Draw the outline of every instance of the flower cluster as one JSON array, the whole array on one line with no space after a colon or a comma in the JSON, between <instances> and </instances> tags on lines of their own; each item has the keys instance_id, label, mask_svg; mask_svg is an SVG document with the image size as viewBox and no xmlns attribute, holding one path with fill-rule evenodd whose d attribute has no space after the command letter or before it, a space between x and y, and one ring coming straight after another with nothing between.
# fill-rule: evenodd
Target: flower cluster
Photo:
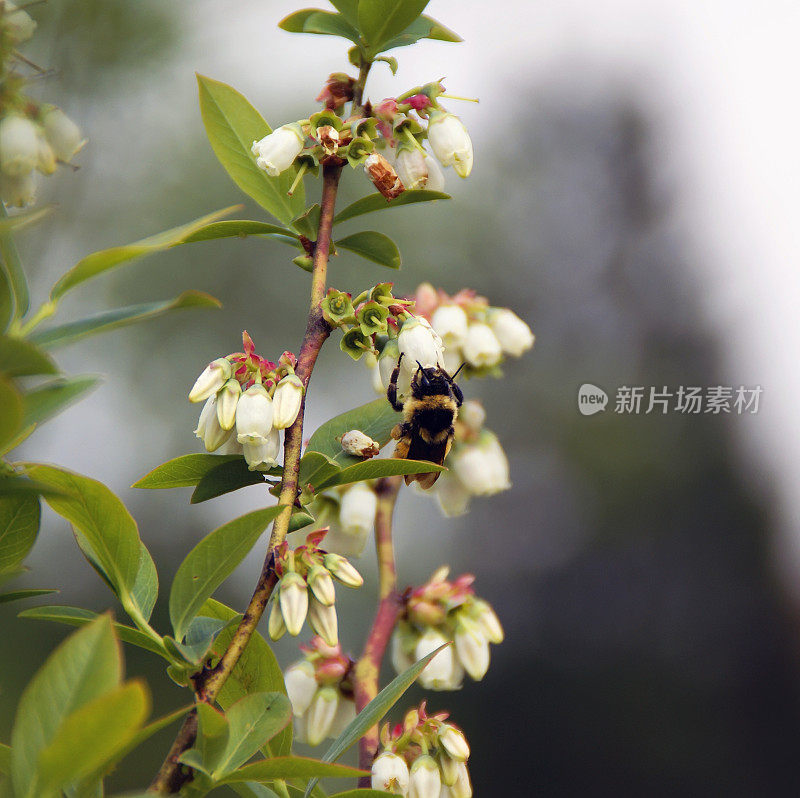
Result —
<instances>
[{"instance_id":1,"label":"flower cluster","mask_svg":"<svg viewBox=\"0 0 800 798\"><path fill-rule=\"evenodd\" d=\"M354 108L350 116L344 116L344 106L353 99L353 78L337 72L330 77L318 99L327 107L308 118L285 124L252 144L252 152L257 166L271 176L277 176L297 164L298 172L290 193L306 171L316 172L320 163L333 160L341 164L348 162L354 168L361 165L378 190L391 201L407 189L441 190L444 186L444 176L440 167L451 167L463 179L471 173L473 162L473 147L469 134L459 118L442 107L438 99L445 91L439 81L417 87L395 98L388 98L371 108L372 116L365 116L364 108ZM433 155L423 145L427 140Z\"/></svg>"},{"instance_id":2,"label":"flower cluster","mask_svg":"<svg viewBox=\"0 0 800 798\"><path fill-rule=\"evenodd\" d=\"M455 426L455 441L447 462L449 470L441 475L435 487L435 493L444 514L449 517L461 515L467 511L470 500L473 496L488 496L509 489L511 485L508 459L496 435L484 427L486 412L478 400L468 400L461 406Z\"/></svg>"},{"instance_id":3,"label":"flower cluster","mask_svg":"<svg viewBox=\"0 0 800 798\"><path fill-rule=\"evenodd\" d=\"M469 574L461 575L452 582L448 580L449 568L444 566L437 570L426 584L408 591L405 596L403 615L394 632L392 640L392 663L399 674L418 661L450 641L454 641L455 647L449 646L434 657L419 677L422 687L435 690L454 690L460 687L466 671L475 680L481 680L488 669L490 660L489 643L498 644L505 638L502 627L490 604L476 596L471 586L475 578Z\"/></svg>"},{"instance_id":4,"label":"flower cluster","mask_svg":"<svg viewBox=\"0 0 800 798\"><path fill-rule=\"evenodd\" d=\"M307 618L312 629L328 646L336 646L338 642L338 623L335 605L334 578L349 587L361 587L363 579L356 569L342 556L322 550L319 546L328 531L323 529L309 533L305 544L293 550L289 549L286 540L275 550L275 572L279 579L276 589L268 625L269 634L273 640L279 639L287 630L291 636L298 636Z\"/></svg>"},{"instance_id":5,"label":"flower cluster","mask_svg":"<svg viewBox=\"0 0 800 798\"><path fill-rule=\"evenodd\" d=\"M298 742L305 742L313 746L317 745L327 737L336 738L355 717L356 712L350 676L354 664L352 659L343 654L341 645L329 646L320 636L315 636L309 645L300 647L305 657L288 667L284 673L284 679L294 716L294 739Z\"/></svg>"},{"instance_id":6,"label":"flower cluster","mask_svg":"<svg viewBox=\"0 0 800 798\"><path fill-rule=\"evenodd\" d=\"M305 390L302 381L295 375L296 357L290 352L283 352L277 364L256 355L253 341L245 330L243 336L243 350L212 361L200 375L189 393L191 402L205 402L195 433L203 442L208 452L212 452L222 449L223 453L242 453L250 470L268 470L276 465L280 447L279 431L292 425L299 414Z\"/></svg>"},{"instance_id":7,"label":"flower cluster","mask_svg":"<svg viewBox=\"0 0 800 798\"><path fill-rule=\"evenodd\" d=\"M37 172L49 176L55 172L59 163L68 164L86 142L77 126L62 110L53 105L38 103L24 93L28 79L15 69L15 64L30 65L18 55L15 48L33 36L36 24L27 13L8 0L0 7L0 61L11 64L3 77L0 128L0 194L3 202L10 206L23 207L34 202L38 185Z\"/></svg>"},{"instance_id":8,"label":"flower cluster","mask_svg":"<svg viewBox=\"0 0 800 798\"><path fill-rule=\"evenodd\" d=\"M410 710L402 721L391 730L389 724L384 724L380 734L382 750L374 760L371 771L371 785L373 789L413 798L471 798L473 793L467 765L470 749L463 732L448 720L448 713L444 712L428 715L424 701L418 709Z\"/></svg>"}]
</instances>

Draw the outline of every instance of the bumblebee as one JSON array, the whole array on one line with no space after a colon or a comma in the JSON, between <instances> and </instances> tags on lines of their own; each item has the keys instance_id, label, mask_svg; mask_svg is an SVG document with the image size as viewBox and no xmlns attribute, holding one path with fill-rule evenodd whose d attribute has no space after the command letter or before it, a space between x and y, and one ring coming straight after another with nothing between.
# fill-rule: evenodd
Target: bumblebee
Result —
<instances>
[{"instance_id":1,"label":"bumblebee","mask_svg":"<svg viewBox=\"0 0 800 798\"><path fill-rule=\"evenodd\" d=\"M400 402L397 397L397 383L403 356L402 352L393 371L387 391L387 397L395 411L402 411L404 420L393 428L390 436L397 441L393 455L397 458L427 461L442 465L452 445L455 432L454 426L459 408L463 402L463 393L455 381L460 367L452 377L441 367L424 367L420 364L411 381L410 395ZM417 480L423 489L429 489L438 478L439 472L405 475L406 485Z\"/></svg>"}]
</instances>

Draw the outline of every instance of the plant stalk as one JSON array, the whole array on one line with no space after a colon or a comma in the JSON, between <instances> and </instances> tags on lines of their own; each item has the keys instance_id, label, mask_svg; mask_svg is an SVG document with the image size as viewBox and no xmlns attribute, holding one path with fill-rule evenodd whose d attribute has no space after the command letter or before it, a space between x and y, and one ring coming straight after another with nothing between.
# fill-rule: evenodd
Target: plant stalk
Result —
<instances>
[{"instance_id":1,"label":"plant stalk","mask_svg":"<svg viewBox=\"0 0 800 798\"><path fill-rule=\"evenodd\" d=\"M392 534L394 508L402 482L402 476L380 478L374 487L378 498L375 525L375 539L379 573L379 605L361 657L355 667L354 688L357 712L361 712L364 708L378 693L379 677L382 661L392 633L399 618L402 607L402 598L397 590L397 579ZM369 770L377 751L379 743L379 732L377 724L359 740L359 767ZM370 787L370 777L362 777L359 783L362 787Z\"/></svg>"}]
</instances>

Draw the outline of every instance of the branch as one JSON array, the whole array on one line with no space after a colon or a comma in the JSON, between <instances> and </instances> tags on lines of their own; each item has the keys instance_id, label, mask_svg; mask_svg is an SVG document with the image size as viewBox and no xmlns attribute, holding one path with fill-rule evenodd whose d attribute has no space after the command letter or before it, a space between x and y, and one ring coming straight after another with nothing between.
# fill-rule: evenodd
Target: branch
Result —
<instances>
[{"instance_id":1,"label":"branch","mask_svg":"<svg viewBox=\"0 0 800 798\"><path fill-rule=\"evenodd\" d=\"M396 476L379 479L375 488L378 499L375 526L375 537L379 571L379 604L374 621L366 642L363 654L355 667L354 688L357 712L361 712L368 703L377 695L380 669L386 649L402 608L402 599L397 590L397 580L392 535L393 512L403 477ZM379 744L379 734L377 724L359 740L359 766L364 769L370 769ZM363 787L370 787L369 777L362 777L359 783Z\"/></svg>"},{"instance_id":2,"label":"branch","mask_svg":"<svg viewBox=\"0 0 800 798\"><path fill-rule=\"evenodd\" d=\"M302 445L305 402L304 398L297 418L284 434L284 467L278 504L286 509L275 519L262 571L251 599L240 623L227 649L215 667L201 671L192 678L197 700L212 704L241 656L262 616L277 581L274 566L274 550L288 534L291 512L299 492L298 482ZM295 372L307 388L319 351L332 330L323 317L319 305L325 293L327 267L335 202L342 166L338 163L323 166L323 184L320 221L314 255L310 310ZM150 787L150 792L161 794L173 794L192 778L191 770L180 765L178 758L195 743L197 729L197 718L194 710L187 717L168 755Z\"/></svg>"}]
</instances>

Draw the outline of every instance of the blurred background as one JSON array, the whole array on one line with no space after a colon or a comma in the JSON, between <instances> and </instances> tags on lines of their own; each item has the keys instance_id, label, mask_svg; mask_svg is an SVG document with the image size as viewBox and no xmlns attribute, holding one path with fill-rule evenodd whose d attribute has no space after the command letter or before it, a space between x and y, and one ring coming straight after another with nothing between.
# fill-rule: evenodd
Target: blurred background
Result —
<instances>
[{"instance_id":1,"label":"blurred background","mask_svg":"<svg viewBox=\"0 0 800 798\"><path fill-rule=\"evenodd\" d=\"M397 275L343 252L329 270L332 284L347 291L389 278L405 293L427 278L451 293L466 285L526 318L538 336L533 352L509 364L503 380L465 383L465 394L482 399L511 460L513 490L475 503L464 518L443 519L435 502L409 492L400 499L397 539L401 584L423 581L440 562L477 575L477 592L492 601L508 632L483 683L428 696L431 709L449 708L472 742L471 770L477 795L796 795L800 713L798 634L800 429L797 423L798 198L800 118L795 101L800 10L795 2L637 0L478 3L432 0L427 12L464 36L464 45L427 42L398 50L398 77L377 64L366 93L376 100L443 76L449 92L480 97L480 105L452 103L474 136L476 168L467 182L448 174L451 201L351 223L353 230L378 224L400 244L405 268ZM89 251L139 238L243 200L242 218L263 218L217 164L201 126L194 71L236 85L274 126L307 115L328 73L348 68L342 40L283 33L275 24L298 6L279 1L50 0L29 9L40 29L25 54L58 73L39 89L80 124L90 139L77 172L44 181L58 212L19 242L40 300L58 275ZM105 374L104 386L27 441L19 457L61 463L107 482L128 505L167 585L184 554L211 529L264 500L258 487L191 507L188 490L137 492L128 486L161 461L198 449L187 391L207 360L238 348L243 327L266 354L296 348L304 329L309 275L291 265L292 249L249 238L192 245L138 263L74 292L63 306L63 319L199 287L224 301L221 311L190 311L74 345L58 354L65 371ZM762 385L758 415L579 415L575 397L585 381L614 392L620 385ZM59 588L58 602L105 610L111 596L78 552L67 524L47 511L25 586ZM67 629L17 617L15 605L0 606L0 739L7 739L19 691ZM324 349L310 392L308 428L373 397L366 371L333 346ZM372 613L375 556L368 550L358 565L369 579L360 596L345 595L343 644L357 655ZM175 731L170 728L125 762L110 780L113 790L140 788L157 768ZM162 710L187 701L149 654L128 648L127 673L145 676ZM257 550L218 593L235 608L245 605L262 561ZM361 173L347 171L343 203L371 188ZM283 665L295 658L292 642L276 646ZM167 630L166 600L156 610L157 627Z\"/></svg>"}]
</instances>

